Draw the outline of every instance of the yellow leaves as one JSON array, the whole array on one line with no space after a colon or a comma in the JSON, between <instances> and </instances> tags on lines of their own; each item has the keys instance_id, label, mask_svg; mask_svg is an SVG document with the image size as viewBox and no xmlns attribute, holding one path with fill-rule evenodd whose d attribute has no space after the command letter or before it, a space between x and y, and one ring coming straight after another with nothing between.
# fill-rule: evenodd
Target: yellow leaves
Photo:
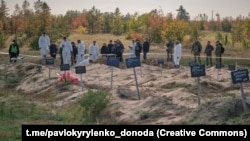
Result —
<instances>
[{"instance_id":1,"label":"yellow leaves","mask_svg":"<svg viewBox=\"0 0 250 141\"><path fill-rule=\"evenodd\" d=\"M82 26L79 26L76 31L78 33L82 34L87 33L87 28Z\"/></svg>"},{"instance_id":2,"label":"yellow leaves","mask_svg":"<svg viewBox=\"0 0 250 141\"><path fill-rule=\"evenodd\" d=\"M174 20L174 21L170 23L168 27L165 31L164 34L165 32L165 38L168 39L178 40L182 41L184 37L188 32L189 27L187 22L180 20Z\"/></svg>"}]
</instances>

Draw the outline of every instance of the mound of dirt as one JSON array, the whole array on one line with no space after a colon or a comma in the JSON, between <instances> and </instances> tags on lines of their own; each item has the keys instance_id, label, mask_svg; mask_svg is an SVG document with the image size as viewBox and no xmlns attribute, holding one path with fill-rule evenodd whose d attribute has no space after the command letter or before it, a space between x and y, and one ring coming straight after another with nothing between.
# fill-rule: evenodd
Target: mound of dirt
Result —
<instances>
[{"instance_id":1,"label":"mound of dirt","mask_svg":"<svg viewBox=\"0 0 250 141\"><path fill-rule=\"evenodd\" d=\"M26 63L5 65L1 65L0 68L6 71L10 74L15 74L22 75L22 78L15 89L29 96L41 104L51 104L51 98L55 106L62 106L74 102L81 97L90 89L98 89L102 88L109 89L112 94L112 99L110 105L105 111L116 121L121 124L163 124L184 123L188 119L193 118L194 112L198 113L201 118L207 118L199 122L204 124L215 123L224 119L228 116L241 113L242 106L236 98L240 96L239 86L231 83L230 71L221 68L219 73L215 67L206 68L206 76L200 77L201 85L200 96L198 93L197 79L190 76L190 67L182 66L179 69L167 67L160 68L155 60L148 60L139 67L135 68L136 72L136 78L133 69L128 69L124 66L120 68L113 68L113 76L111 76L111 69L108 65L107 67L105 57L97 61L86 66L86 73L80 75L75 73L74 67L71 67L69 72L80 80L82 75L82 81L76 84L63 84L58 81L59 75L64 72L60 71L59 67L46 66L30 63ZM246 97L249 96L250 84L244 83ZM226 104L234 107L228 110L225 108ZM198 95L200 98L201 105L198 105ZM222 116L220 110L226 110ZM189 121L195 125L198 121ZM138 90L137 88L135 79L138 83Z\"/></svg>"}]
</instances>

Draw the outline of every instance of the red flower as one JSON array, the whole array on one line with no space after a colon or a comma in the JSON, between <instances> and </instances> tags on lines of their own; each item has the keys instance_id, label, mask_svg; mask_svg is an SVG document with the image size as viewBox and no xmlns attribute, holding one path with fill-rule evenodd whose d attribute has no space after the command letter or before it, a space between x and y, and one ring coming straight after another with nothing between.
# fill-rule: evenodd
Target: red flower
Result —
<instances>
[{"instance_id":1,"label":"red flower","mask_svg":"<svg viewBox=\"0 0 250 141\"><path fill-rule=\"evenodd\" d=\"M64 73L59 76L58 80L59 82L63 82L78 83L79 81L79 79L78 78L71 75L70 72L68 72L68 71Z\"/></svg>"}]
</instances>

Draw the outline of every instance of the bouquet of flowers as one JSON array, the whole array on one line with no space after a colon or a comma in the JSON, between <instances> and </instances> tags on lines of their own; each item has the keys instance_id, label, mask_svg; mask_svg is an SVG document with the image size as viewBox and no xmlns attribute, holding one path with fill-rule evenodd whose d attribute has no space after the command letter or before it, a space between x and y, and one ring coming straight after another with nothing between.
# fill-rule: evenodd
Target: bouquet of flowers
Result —
<instances>
[{"instance_id":1,"label":"bouquet of flowers","mask_svg":"<svg viewBox=\"0 0 250 141\"><path fill-rule=\"evenodd\" d=\"M70 72L66 71L65 73L61 74L60 75L58 79L59 82L71 83L75 83L74 84L79 82L79 79L78 78L71 75Z\"/></svg>"}]
</instances>

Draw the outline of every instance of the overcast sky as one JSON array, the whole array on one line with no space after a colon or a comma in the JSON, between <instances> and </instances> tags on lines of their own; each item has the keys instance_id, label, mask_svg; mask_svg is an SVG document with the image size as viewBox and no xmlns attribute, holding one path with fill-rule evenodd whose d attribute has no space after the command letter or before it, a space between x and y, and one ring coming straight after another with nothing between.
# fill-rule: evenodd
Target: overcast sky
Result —
<instances>
[{"instance_id":1,"label":"overcast sky","mask_svg":"<svg viewBox=\"0 0 250 141\"><path fill-rule=\"evenodd\" d=\"M130 13L132 14L136 12L140 14L144 13L149 12L154 9L163 10L164 14L171 13L176 17L177 11L181 4L186 10L189 14L192 20L196 16L201 13L206 13L210 19L212 16L212 10L214 15L217 13L219 13L221 17L230 17L230 16L234 18L240 15L244 16L248 16L250 11L250 0L41 0L47 3L51 9L51 14L65 14L69 10L76 10L81 11L84 9L89 10L94 6L102 12L114 12L116 7L118 7L123 15ZM19 4L20 7L24 0L5 0L9 9L9 14L12 14L15 4ZM33 10L34 2L38 0L26 0L30 2L30 6Z\"/></svg>"}]
</instances>

